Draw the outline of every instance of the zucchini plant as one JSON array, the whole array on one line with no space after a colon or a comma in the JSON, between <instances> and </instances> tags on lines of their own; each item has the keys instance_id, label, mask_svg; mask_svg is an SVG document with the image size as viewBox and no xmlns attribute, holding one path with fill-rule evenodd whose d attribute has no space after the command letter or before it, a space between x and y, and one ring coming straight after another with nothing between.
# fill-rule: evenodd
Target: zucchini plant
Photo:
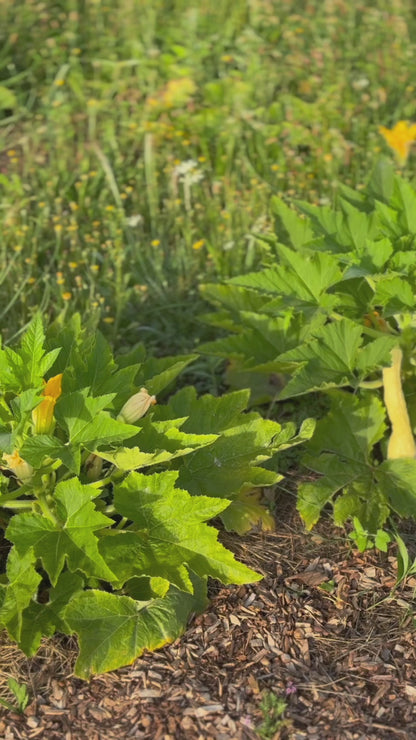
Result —
<instances>
[{"instance_id":1,"label":"zucchini plant","mask_svg":"<svg viewBox=\"0 0 416 740\"><path fill-rule=\"evenodd\" d=\"M293 424L283 426L246 409L249 393L241 390L219 399L209 395L198 398L193 388L186 386L163 401L163 394L194 356L148 358L142 345L115 360L102 334L83 331L78 315L65 323L58 321L45 332L40 315L36 315L17 347L0 347L0 529L3 541L0 580L0 624L29 656L37 652L42 636L51 636L57 631L77 635L80 649L75 671L82 678L130 663L144 651L160 647L182 634L191 613L201 611L207 603L207 580L210 576L226 584L253 582L262 576L240 562L218 540L218 531L209 521L219 517L227 528L242 531L268 518L255 493L280 479L278 474L261 466L276 452L302 440L308 429L296 436Z\"/></svg>"},{"instance_id":2,"label":"zucchini plant","mask_svg":"<svg viewBox=\"0 0 416 740\"><path fill-rule=\"evenodd\" d=\"M276 197L273 202L277 234L262 237L269 245L269 262L257 272L232 279L221 285L206 285L202 288L205 298L215 305L216 311L202 318L226 332L224 337L202 346L201 351L227 359L226 380L231 388L250 386L252 404L300 398L306 415L312 393L327 394L331 410L319 419L302 461L314 479L298 486L298 508L308 528L315 525L325 505L332 504L335 523L342 526L349 518L354 523L356 540L362 549L373 544L386 549L388 518L393 512L405 518L416 516L416 469L414 431L416 423L416 191L412 184L395 174L388 160L380 159L364 192L340 186L336 206L314 206L300 200L293 209Z\"/></svg>"}]
</instances>

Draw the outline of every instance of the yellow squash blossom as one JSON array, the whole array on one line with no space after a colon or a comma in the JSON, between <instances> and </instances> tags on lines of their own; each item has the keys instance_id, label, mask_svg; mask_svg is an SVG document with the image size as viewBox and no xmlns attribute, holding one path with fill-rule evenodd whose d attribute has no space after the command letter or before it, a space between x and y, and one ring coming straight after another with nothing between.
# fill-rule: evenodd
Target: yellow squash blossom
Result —
<instances>
[{"instance_id":1,"label":"yellow squash blossom","mask_svg":"<svg viewBox=\"0 0 416 740\"><path fill-rule=\"evenodd\" d=\"M33 473L33 469L31 465L30 465L20 457L19 453L16 449L12 454L3 453L3 459L6 464L6 468L13 472L19 480L23 481L27 480L31 478Z\"/></svg>"},{"instance_id":2,"label":"yellow squash blossom","mask_svg":"<svg viewBox=\"0 0 416 740\"><path fill-rule=\"evenodd\" d=\"M379 127L379 131L382 135L387 143L394 152L398 163L401 167L406 164L409 154L411 144L416 140L416 124L410 124L406 121L399 121L391 130L383 126Z\"/></svg>"},{"instance_id":3,"label":"yellow squash blossom","mask_svg":"<svg viewBox=\"0 0 416 740\"><path fill-rule=\"evenodd\" d=\"M54 408L57 400L61 394L62 390L62 372L47 381L43 390L44 399L40 403L32 412L32 418L35 434L47 434L52 431L54 420Z\"/></svg>"}]
</instances>

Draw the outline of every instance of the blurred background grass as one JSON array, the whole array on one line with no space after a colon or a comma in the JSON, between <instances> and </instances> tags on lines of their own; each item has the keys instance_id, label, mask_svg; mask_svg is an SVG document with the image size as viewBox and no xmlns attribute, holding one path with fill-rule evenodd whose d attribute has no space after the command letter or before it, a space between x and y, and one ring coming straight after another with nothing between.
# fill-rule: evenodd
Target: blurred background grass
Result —
<instances>
[{"instance_id":1,"label":"blurred background grass","mask_svg":"<svg viewBox=\"0 0 416 740\"><path fill-rule=\"evenodd\" d=\"M347 0L200 0L62 0L53 3L34 0L0 0L0 327L5 341L11 341L40 305L47 317L80 311L85 321L99 326L118 349L143 340L157 354L188 351L213 331L196 320L201 307L197 284L257 268L267 257L267 244L254 236L274 229L269 207L271 195L278 194L289 202L298 196L314 203L333 202L340 182L360 189L380 151L387 150L377 127L415 118L416 43L416 12L412 0L375 0L364 3ZM415 161L410 157L407 168L411 175Z\"/></svg>"}]
</instances>

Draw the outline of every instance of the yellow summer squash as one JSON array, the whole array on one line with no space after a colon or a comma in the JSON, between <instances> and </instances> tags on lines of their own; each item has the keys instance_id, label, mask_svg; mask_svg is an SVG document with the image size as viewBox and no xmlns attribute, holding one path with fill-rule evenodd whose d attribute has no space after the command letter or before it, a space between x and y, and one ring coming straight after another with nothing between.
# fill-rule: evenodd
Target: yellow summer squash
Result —
<instances>
[{"instance_id":1,"label":"yellow summer squash","mask_svg":"<svg viewBox=\"0 0 416 740\"><path fill-rule=\"evenodd\" d=\"M391 352L392 362L391 366L383 369L384 401L391 424L392 432L388 443L387 454L387 459L408 458L412 458L416 457L416 447L410 420L402 387L401 377L402 351L399 347L395 347Z\"/></svg>"}]
</instances>

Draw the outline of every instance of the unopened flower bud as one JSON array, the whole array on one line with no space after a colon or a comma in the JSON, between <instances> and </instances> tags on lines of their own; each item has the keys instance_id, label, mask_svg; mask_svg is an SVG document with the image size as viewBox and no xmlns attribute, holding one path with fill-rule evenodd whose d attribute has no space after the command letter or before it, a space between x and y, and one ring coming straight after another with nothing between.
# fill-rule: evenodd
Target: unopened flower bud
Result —
<instances>
[{"instance_id":1,"label":"unopened flower bud","mask_svg":"<svg viewBox=\"0 0 416 740\"><path fill-rule=\"evenodd\" d=\"M85 470L87 479L92 482L99 479L102 471L103 463L103 459L100 457L92 453L90 454L85 463Z\"/></svg>"},{"instance_id":2,"label":"unopened flower bud","mask_svg":"<svg viewBox=\"0 0 416 740\"><path fill-rule=\"evenodd\" d=\"M139 392L130 397L121 410L117 418L118 421L131 424L143 417L151 405L156 404L156 398L153 394L151 397L146 388L141 388Z\"/></svg>"}]
</instances>

